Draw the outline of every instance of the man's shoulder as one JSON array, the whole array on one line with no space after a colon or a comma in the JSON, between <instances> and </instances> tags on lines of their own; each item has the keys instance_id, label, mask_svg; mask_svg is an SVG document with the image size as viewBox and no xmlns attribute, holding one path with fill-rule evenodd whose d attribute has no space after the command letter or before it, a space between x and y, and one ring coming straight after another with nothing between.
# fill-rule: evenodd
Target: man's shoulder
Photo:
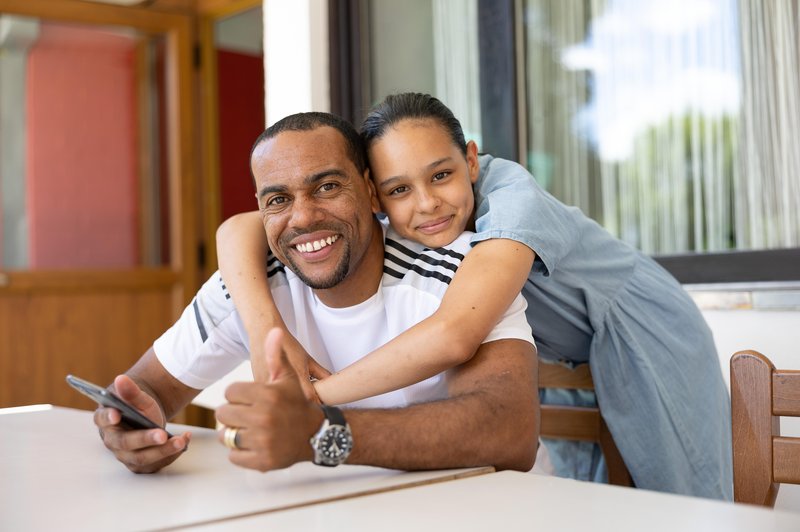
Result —
<instances>
[{"instance_id":1,"label":"man's shoulder","mask_svg":"<svg viewBox=\"0 0 800 532\"><path fill-rule=\"evenodd\" d=\"M442 293L449 284L465 256L470 250L470 240L471 232L465 232L450 244L439 248L428 248L416 242L404 238L390 228L386 231L385 238L384 271L384 287L403 283L412 285L429 292Z\"/></svg>"}]
</instances>

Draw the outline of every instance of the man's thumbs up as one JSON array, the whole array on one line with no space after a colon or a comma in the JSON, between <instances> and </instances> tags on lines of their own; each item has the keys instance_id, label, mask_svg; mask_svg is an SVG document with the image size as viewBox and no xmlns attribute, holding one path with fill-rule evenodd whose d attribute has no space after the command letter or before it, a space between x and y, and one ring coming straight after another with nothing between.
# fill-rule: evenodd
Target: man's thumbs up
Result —
<instances>
[{"instance_id":1,"label":"man's thumbs up","mask_svg":"<svg viewBox=\"0 0 800 532\"><path fill-rule=\"evenodd\" d=\"M244 467L265 471L287 467L299 461L309 460L314 456L308 439L323 422L322 410L306 398L300 385L300 376L289 362L283 347L284 331L274 328L267 333L263 344L268 382L235 382L226 389L226 397L229 403L219 407L216 412L217 420L228 427L236 427L240 436L240 447L229 454L230 462ZM220 433L220 442L225 437Z\"/></svg>"},{"instance_id":2,"label":"man's thumbs up","mask_svg":"<svg viewBox=\"0 0 800 532\"><path fill-rule=\"evenodd\" d=\"M269 379L270 383L288 377L292 377L296 378L296 372L289 362L283 347L283 331L279 328L273 328L267 334L264 341L264 351Z\"/></svg>"}]
</instances>

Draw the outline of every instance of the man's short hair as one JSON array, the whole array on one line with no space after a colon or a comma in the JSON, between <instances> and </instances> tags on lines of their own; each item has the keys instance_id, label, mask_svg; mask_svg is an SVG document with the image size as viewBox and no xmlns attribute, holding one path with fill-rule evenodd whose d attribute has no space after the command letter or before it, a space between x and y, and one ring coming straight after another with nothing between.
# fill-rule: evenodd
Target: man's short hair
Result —
<instances>
[{"instance_id":1,"label":"man's short hair","mask_svg":"<svg viewBox=\"0 0 800 532\"><path fill-rule=\"evenodd\" d=\"M363 174L367 167L364 143L354 126L340 117L333 114L320 112L306 112L290 115L280 120L262 132L256 140L249 155L251 160L254 151L261 143L276 136L284 131L309 131L326 126L334 128L341 133L345 140L349 159L352 161L358 171Z\"/></svg>"}]
</instances>

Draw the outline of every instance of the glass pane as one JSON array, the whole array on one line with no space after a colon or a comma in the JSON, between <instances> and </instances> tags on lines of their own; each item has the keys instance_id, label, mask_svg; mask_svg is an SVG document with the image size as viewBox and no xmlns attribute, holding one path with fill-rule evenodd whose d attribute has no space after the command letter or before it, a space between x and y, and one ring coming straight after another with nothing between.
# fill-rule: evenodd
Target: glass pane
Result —
<instances>
[{"instance_id":1,"label":"glass pane","mask_svg":"<svg viewBox=\"0 0 800 532\"><path fill-rule=\"evenodd\" d=\"M538 180L562 201L579 206L616 235L649 253L800 247L800 154L793 144L800 133L800 91L796 2L747 0L609 0L575 1L525 0L525 16L529 127L528 165Z\"/></svg>"},{"instance_id":2,"label":"glass pane","mask_svg":"<svg viewBox=\"0 0 800 532\"><path fill-rule=\"evenodd\" d=\"M467 140L475 140L480 148L481 140L477 0L409 0L402 2L391 0L370 0L369 6L371 105L378 103L390 94L407 91L429 93L443 101L461 122Z\"/></svg>"},{"instance_id":3,"label":"glass pane","mask_svg":"<svg viewBox=\"0 0 800 532\"><path fill-rule=\"evenodd\" d=\"M220 172L220 208L222 220L238 213L252 210L257 207L248 162L252 144L265 128L264 92L263 17L262 8L256 8L216 21L214 31L217 67L218 125Z\"/></svg>"},{"instance_id":4,"label":"glass pane","mask_svg":"<svg viewBox=\"0 0 800 532\"><path fill-rule=\"evenodd\" d=\"M0 269L51 269L122 268L165 265L169 260L168 211L164 99L164 41L123 28L88 26L1 15L0 50L0 162L2 169L0 220L2 227Z\"/></svg>"}]
</instances>

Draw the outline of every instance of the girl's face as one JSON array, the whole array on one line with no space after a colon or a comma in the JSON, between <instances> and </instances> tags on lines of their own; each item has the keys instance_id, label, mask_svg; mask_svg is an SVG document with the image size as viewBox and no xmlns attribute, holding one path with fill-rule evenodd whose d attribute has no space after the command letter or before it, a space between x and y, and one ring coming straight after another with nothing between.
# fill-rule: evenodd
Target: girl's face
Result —
<instances>
[{"instance_id":1,"label":"girl's face","mask_svg":"<svg viewBox=\"0 0 800 532\"><path fill-rule=\"evenodd\" d=\"M375 184L382 211L386 213L393 228L402 236L431 248L441 247L449 244L461 234L472 220L474 204L472 185L478 179L479 169L477 147L474 142L468 142L466 158L454 143L445 128L435 119L406 119L396 124L368 148L372 179Z\"/></svg>"}]
</instances>

